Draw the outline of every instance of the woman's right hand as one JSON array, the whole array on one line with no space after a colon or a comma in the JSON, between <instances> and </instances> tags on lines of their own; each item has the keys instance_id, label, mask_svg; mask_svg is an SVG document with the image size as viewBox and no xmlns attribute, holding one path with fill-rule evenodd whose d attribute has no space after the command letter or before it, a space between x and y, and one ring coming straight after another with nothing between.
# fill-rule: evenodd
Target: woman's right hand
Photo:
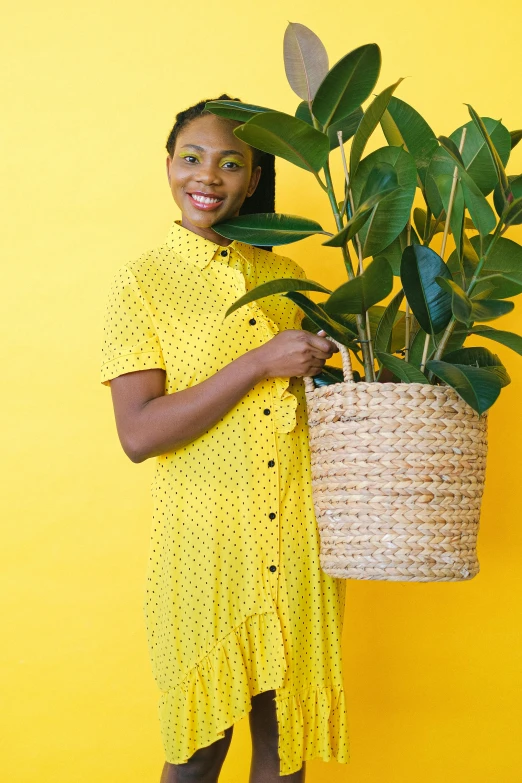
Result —
<instances>
[{"instance_id":1,"label":"woman's right hand","mask_svg":"<svg viewBox=\"0 0 522 783\"><path fill-rule=\"evenodd\" d=\"M303 330L285 330L272 337L268 342L252 351L253 356L259 369L261 377L286 377L313 376L322 372L325 362L333 356L339 349L335 344L321 335L326 334L322 330L316 335Z\"/></svg>"}]
</instances>

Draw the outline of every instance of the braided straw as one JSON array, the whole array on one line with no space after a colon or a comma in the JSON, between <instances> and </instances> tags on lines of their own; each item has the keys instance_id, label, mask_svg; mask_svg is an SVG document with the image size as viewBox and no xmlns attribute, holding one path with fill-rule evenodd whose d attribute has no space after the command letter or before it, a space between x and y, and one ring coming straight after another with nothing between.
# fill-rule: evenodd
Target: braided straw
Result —
<instances>
[{"instance_id":1,"label":"braided straw","mask_svg":"<svg viewBox=\"0 0 522 783\"><path fill-rule=\"evenodd\" d=\"M339 578L396 581L461 581L473 578L479 571L476 548L487 453L487 415L479 416L451 387L417 383L380 383L354 382L348 349L329 337L338 346L342 357L345 381L316 388L311 377L304 377L308 412L314 506L321 540L320 566L328 575Z\"/></svg>"}]
</instances>

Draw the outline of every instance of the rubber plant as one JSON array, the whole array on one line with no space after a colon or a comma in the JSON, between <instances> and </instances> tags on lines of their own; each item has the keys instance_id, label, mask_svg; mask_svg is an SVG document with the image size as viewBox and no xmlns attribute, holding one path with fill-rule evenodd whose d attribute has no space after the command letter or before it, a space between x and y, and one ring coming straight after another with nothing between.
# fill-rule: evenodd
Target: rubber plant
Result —
<instances>
[{"instance_id":1,"label":"rubber plant","mask_svg":"<svg viewBox=\"0 0 522 783\"><path fill-rule=\"evenodd\" d=\"M348 280L333 291L309 279L278 279L252 289L234 303L226 315L249 302L276 294L288 297L304 311L301 327L315 333L320 329L350 349L365 372L354 377L370 382L391 381L450 385L479 415L488 410L510 378L499 357L486 347L466 346L468 335L505 345L522 356L522 336L489 325L513 309L511 298L522 292L522 246L505 235L510 227L522 223L522 175L505 174L511 151L522 137L522 130L510 131L498 120L481 116L467 103L470 120L447 136L437 136L415 108L394 95L402 79L373 95L382 65L379 46L373 42L354 49L329 68L327 51L317 35L303 24L289 23L284 36L284 65L290 86L301 100L293 114L235 101L208 101L205 108L216 115L242 122L233 133L251 146L280 157L308 171L330 202L336 231L328 232L314 219L291 214L270 213L239 216L212 226L223 237L271 247L295 242L317 234L326 236L322 244L341 251ZM340 199L332 184L330 156L340 154L344 172L344 191ZM328 365L313 381L318 385L342 381L342 372ZM380 125L387 144L366 155L367 142ZM328 296L316 303L305 292L314 291ZM400 290L383 306L394 288L394 277L400 281ZM453 236L452 251L445 259L449 233Z\"/></svg>"}]
</instances>

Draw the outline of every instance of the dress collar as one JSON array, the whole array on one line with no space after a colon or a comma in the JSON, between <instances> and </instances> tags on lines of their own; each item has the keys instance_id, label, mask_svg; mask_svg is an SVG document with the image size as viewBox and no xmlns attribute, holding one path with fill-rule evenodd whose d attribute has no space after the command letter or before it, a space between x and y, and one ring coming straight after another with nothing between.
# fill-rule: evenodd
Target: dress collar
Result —
<instances>
[{"instance_id":1,"label":"dress collar","mask_svg":"<svg viewBox=\"0 0 522 783\"><path fill-rule=\"evenodd\" d=\"M182 226L180 220L174 220L166 239L165 244L176 252L184 259L202 269L206 267L212 260L227 261L235 251L247 261L251 260L251 245L234 240L227 246L220 245L209 240Z\"/></svg>"}]
</instances>

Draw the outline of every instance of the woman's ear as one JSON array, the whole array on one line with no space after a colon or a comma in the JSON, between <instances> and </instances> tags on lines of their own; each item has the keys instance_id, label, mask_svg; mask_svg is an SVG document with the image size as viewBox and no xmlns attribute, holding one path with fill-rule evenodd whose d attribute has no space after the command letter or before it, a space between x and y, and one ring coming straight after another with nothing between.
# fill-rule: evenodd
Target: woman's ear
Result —
<instances>
[{"instance_id":1,"label":"woman's ear","mask_svg":"<svg viewBox=\"0 0 522 783\"><path fill-rule=\"evenodd\" d=\"M172 162L172 157L171 159L170 155L167 155L166 162L166 167L167 177L170 185L170 166Z\"/></svg>"},{"instance_id":2,"label":"woman's ear","mask_svg":"<svg viewBox=\"0 0 522 783\"><path fill-rule=\"evenodd\" d=\"M261 176L262 170L261 166L257 166L252 173L246 195L248 197L252 196L255 191L258 184Z\"/></svg>"}]
</instances>

